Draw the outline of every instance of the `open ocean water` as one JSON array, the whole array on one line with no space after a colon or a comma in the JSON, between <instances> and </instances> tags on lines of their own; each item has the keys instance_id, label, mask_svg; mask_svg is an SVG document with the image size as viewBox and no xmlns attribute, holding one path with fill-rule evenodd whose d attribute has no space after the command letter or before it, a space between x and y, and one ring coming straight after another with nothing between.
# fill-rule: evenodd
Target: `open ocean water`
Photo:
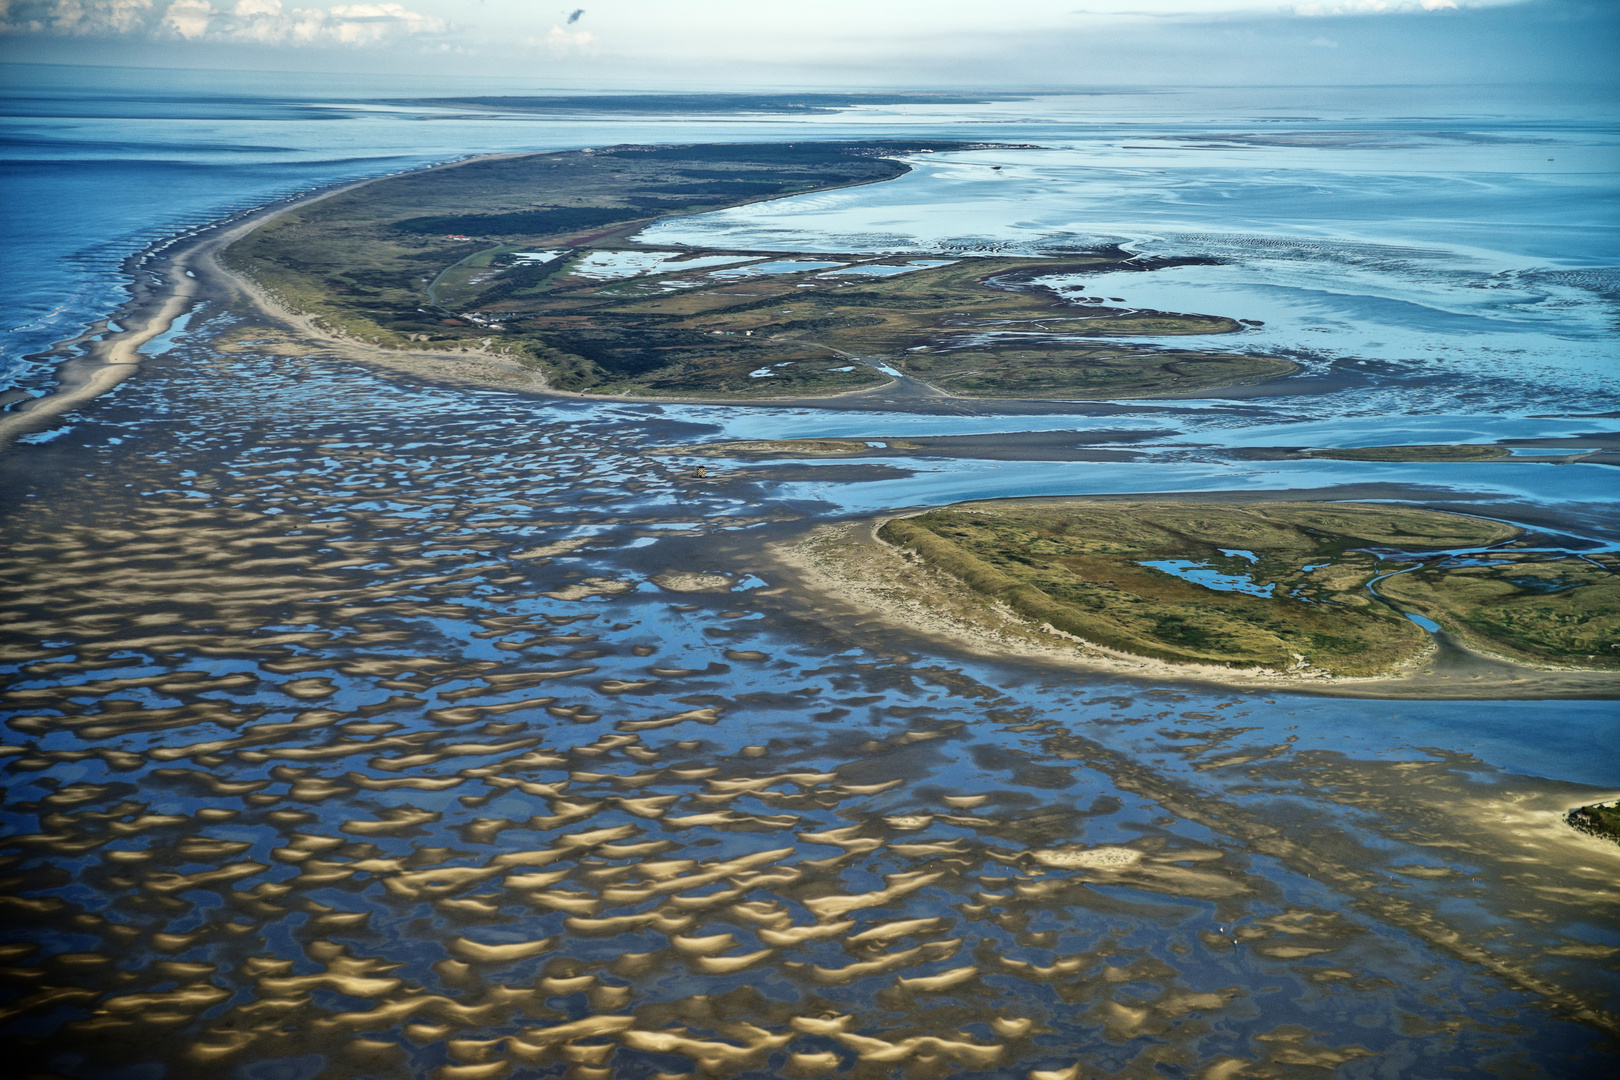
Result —
<instances>
[{"instance_id":1,"label":"open ocean water","mask_svg":"<svg viewBox=\"0 0 1620 1080\"><path fill-rule=\"evenodd\" d=\"M1027 416L575 402L414 384L343 361L210 343L239 316L207 307L155 347L138 377L5 453L0 481L5 556L0 1035L29 1075L81 1078L394 1076L1030 1076L1209 1077L1612 1076L1620 995L1620 854L1563 828L1560 809L1620 792L1616 708L1608 701L1389 701L1147 683L973 659L828 616L774 578L761 546L852 515L989 496L1242 490L1417 498L1532 524L1572 551L1620 543L1612 466L1256 461L1226 453L1243 447L1549 439L1615 430L1620 138L1611 101L1500 99L1476 89L1142 91L949 106L885 106L803 117L467 114L389 103L433 94L523 92L527 87L10 65L4 69L4 382L33 395L52 382L41 351L110 315L123 297L122 260L164 237L301 190L484 152L614 144L910 136L1040 144L1041 150L919 156L902 180L660 223L648 239L810 251L1037 252L1107 243L1223 263L1075 280L1074 293L1262 321L1232 347L1284 353L1304 365L1299 396L1097 405ZM837 464L727 462L711 484L646 448L726 437L887 436L1073 431L1076 445L1130 446L1136 459L1078 463L896 458ZM676 593L652 581L670 569L717 574L720 591Z\"/></svg>"}]
</instances>

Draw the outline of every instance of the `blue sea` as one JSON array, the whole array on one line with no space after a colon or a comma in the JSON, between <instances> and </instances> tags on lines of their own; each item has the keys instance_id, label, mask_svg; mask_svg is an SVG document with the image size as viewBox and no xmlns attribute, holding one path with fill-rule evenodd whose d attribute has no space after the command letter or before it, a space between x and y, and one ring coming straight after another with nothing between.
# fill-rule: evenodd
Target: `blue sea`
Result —
<instances>
[{"instance_id":1,"label":"blue sea","mask_svg":"<svg viewBox=\"0 0 1620 1080\"><path fill-rule=\"evenodd\" d=\"M1448 700L1396 700L1098 674L890 634L855 611L810 601L767 548L882 511L993 497L1218 492L1412 501L1520 522L1548 549L1601 556L1620 545L1620 488L1612 464L1508 461L1443 464L1257 459L1252 448L1491 442L1528 457L1615 436L1620 408L1620 128L1612 100L1484 87L1124 88L963 105L890 104L800 115L501 112L426 106L410 98L551 92L543 83L5 65L0 388L43 395L55 381L50 347L111 318L127 295L124 261L165 238L299 192L483 153L612 145L908 137L1034 145L914 156L902 179L659 222L643 240L814 253L1051 254L1103 244L1215 262L1061 281L1067 295L1252 320L1241 339L1194 342L1289 356L1299 393L1079 404L1029 414L575 401L410 379L239 331L244 315L209 305L150 347L139 375L3 452L0 489L6 532L0 831L0 1032L36 1076L131 1078L819 1076L1612 1076L1620 1027L1620 850L1566 828L1564 810L1620 794L1618 715L1608 699L1490 700L1460 687ZM850 462L696 459L668 449L720 439L920 436L1072 432L1074 446L1130 447L1120 460L1035 462L894 455Z\"/></svg>"}]
</instances>

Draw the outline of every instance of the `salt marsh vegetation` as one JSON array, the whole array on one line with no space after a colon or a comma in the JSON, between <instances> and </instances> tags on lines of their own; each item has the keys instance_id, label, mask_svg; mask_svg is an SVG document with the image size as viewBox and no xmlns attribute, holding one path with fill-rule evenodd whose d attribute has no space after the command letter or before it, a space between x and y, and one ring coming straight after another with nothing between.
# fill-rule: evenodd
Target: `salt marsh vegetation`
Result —
<instances>
[{"instance_id":1,"label":"salt marsh vegetation","mask_svg":"<svg viewBox=\"0 0 1620 1080\"><path fill-rule=\"evenodd\" d=\"M889 519L875 535L913 553L929 567L962 582L987 603L1004 606L1027 620L1103 649L1170 662L1353 677L1387 676L1409 666L1433 648L1423 624L1437 624L1476 648L1529 663L1580 668L1620 668L1613 643L1620 634L1620 599L1612 554L1582 555L1514 545L1524 530L1488 519L1395 506L1292 502L1218 506L1195 502L1114 503L1057 500L971 504Z\"/></svg>"},{"instance_id":2,"label":"salt marsh vegetation","mask_svg":"<svg viewBox=\"0 0 1620 1080\"><path fill-rule=\"evenodd\" d=\"M901 176L906 153L929 148L970 149L970 144L905 143L736 147L627 147L487 159L381 180L290 211L232 245L224 259L268 300L340 339L389 350L495 354L536 373L552 389L587 394L724 399L829 395L882 387L896 370L950 396L1015 398L1093 398L1197 393L1280 378L1298 370L1291 361L1244 349L1185 349L1124 339L1238 334L1244 327L1230 318L1070 303L1041 283L1046 276L1140 264L1131 254L1111 247L1050 258L898 259L867 255L805 260L784 252L637 247L630 237L658 218Z\"/></svg>"}]
</instances>

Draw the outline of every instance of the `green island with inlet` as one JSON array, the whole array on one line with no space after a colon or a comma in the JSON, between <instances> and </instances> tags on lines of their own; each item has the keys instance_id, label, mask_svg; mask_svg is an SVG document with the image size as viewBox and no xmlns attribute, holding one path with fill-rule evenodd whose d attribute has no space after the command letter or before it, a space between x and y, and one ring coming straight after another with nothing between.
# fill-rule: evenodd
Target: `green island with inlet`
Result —
<instances>
[{"instance_id":1,"label":"green island with inlet","mask_svg":"<svg viewBox=\"0 0 1620 1080\"><path fill-rule=\"evenodd\" d=\"M1000 605L1031 622L1117 652L1164 661L1362 677L1389 675L1429 651L1429 635L1408 614L1432 621L1473 649L1531 666L1610 670L1620 668L1620 559L1611 554L1575 557L1516 547L1524 531L1514 526L1460 514L1376 504L1288 502L1233 504L1064 500L959 505L886 521L877 536L964 585L985 604Z\"/></svg>"},{"instance_id":2,"label":"green island with inlet","mask_svg":"<svg viewBox=\"0 0 1620 1080\"><path fill-rule=\"evenodd\" d=\"M635 244L630 238L660 218L898 178L910 169L899 157L981 147L983 143L909 142L770 145L635 146L487 158L385 178L292 208L233 243L223 261L275 303L334 336L401 353L480 350L538 374L551 389L578 393L659 397L744 398L824 396L886 385L896 370L951 396L1086 399L1194 394L1289 376L1297 365L1278 357L1119 340L1238 333L1244 325L1230 318L1068 303L1039 281L1047 276L1160 265L1114 248L1041 257L829 255Z\"/></svg>"},{"instance_id":3,"label":"green island with inlet","mask_svg":"<svg viewBox=\"0 0 1620 1080\"><path fill-rule=\"evenodd\" d=\"M323 334L404 355L482 352L533 373L551 390L597 395L738 400L826 396L886 386L897 371L944 394L967 398L1102 399L1199 394L1278 379L1298 369L1286 358L1141 341L1240 333L1245 326L1232 318L1067 302L1046 278L1166 265L1114 248L1045 256L816 254L638 244L632 238L661 218L900 178L919 154L990 148L982 143L907 141L737 145L645 146L487 157L371 181L290 207L231 244L223 261L267 298ZM1431 637L1411 616L1435 622L1468 648L1525 665L1588 670L1620 667L1620 559L1529 551L1518 527L1458 514L1370 504L1096 502L973 504L887 521L879 534L1002 609L1107 650L1168 662L1359 677L1388 675L1432 650ZM1257 455L1390 462L1502 461L1505 448L1470 445L1257 451ZM876 452L861 441L826 439L723 443L684 451L709 456L852 456ZM941 440L889 441L881 452L930 453ZM1446 558L1451 549L1490 549L1490 558Z\"/></svg>"}]
</instances>

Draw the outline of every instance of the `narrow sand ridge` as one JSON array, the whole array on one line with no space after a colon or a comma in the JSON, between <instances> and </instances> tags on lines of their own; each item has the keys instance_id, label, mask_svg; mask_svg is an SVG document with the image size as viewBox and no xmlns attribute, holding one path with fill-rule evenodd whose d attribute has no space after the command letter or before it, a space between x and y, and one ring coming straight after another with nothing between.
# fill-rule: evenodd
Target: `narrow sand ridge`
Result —
<instances>
[{"instance_id":1,"label":"narrow sand ridge","mask_svg":"<svg viewBox=\"0 0 1620 1080\"><path fill-rule=\"evenodd\" d=\"M130 329L111 334L89 345L87 360L64 363L59 390L23 404L19 410L0 416L0 448L21 435L46 428L52 419L113 388L139 369L140 347L169 330L176 319L191 309L199 290L198 280L185 274L195 249L187 249L173 257L163 275L164 289L149 299L138 294L144 290L137 285L137 297L117 317L120 321L133 323Z\"/></svg>"},{"instance_id":2,"label":"narrow sand ridge","mask_svg":"<svg viewBox=\"0 0 1620 1080\"><path fill-rule=\"evenodd\" d=\"M249 281L225 269L218 259L223 251L250 231L291 211L383 179L378 177L333 187L268 206L211 226L184 240L162 242L129 260L126 266L136 271L131 297L111 319L126 328L92 342L83 357L62 363L58 389L0 415L0 450L20 436L45 429L56 418L112 389L137 372L142 360L141 347L170 330L178 319L192 310L198 302L238 293L274 319L291 324L299 333L351 353L366 353L363 345L323 333L311 320L282 308ZM427 171L454 167L471 162L519 155L488 155L430 167ZM157 279L155 283L145 279L142 269Z\"/></svg>"}]
</instances>

